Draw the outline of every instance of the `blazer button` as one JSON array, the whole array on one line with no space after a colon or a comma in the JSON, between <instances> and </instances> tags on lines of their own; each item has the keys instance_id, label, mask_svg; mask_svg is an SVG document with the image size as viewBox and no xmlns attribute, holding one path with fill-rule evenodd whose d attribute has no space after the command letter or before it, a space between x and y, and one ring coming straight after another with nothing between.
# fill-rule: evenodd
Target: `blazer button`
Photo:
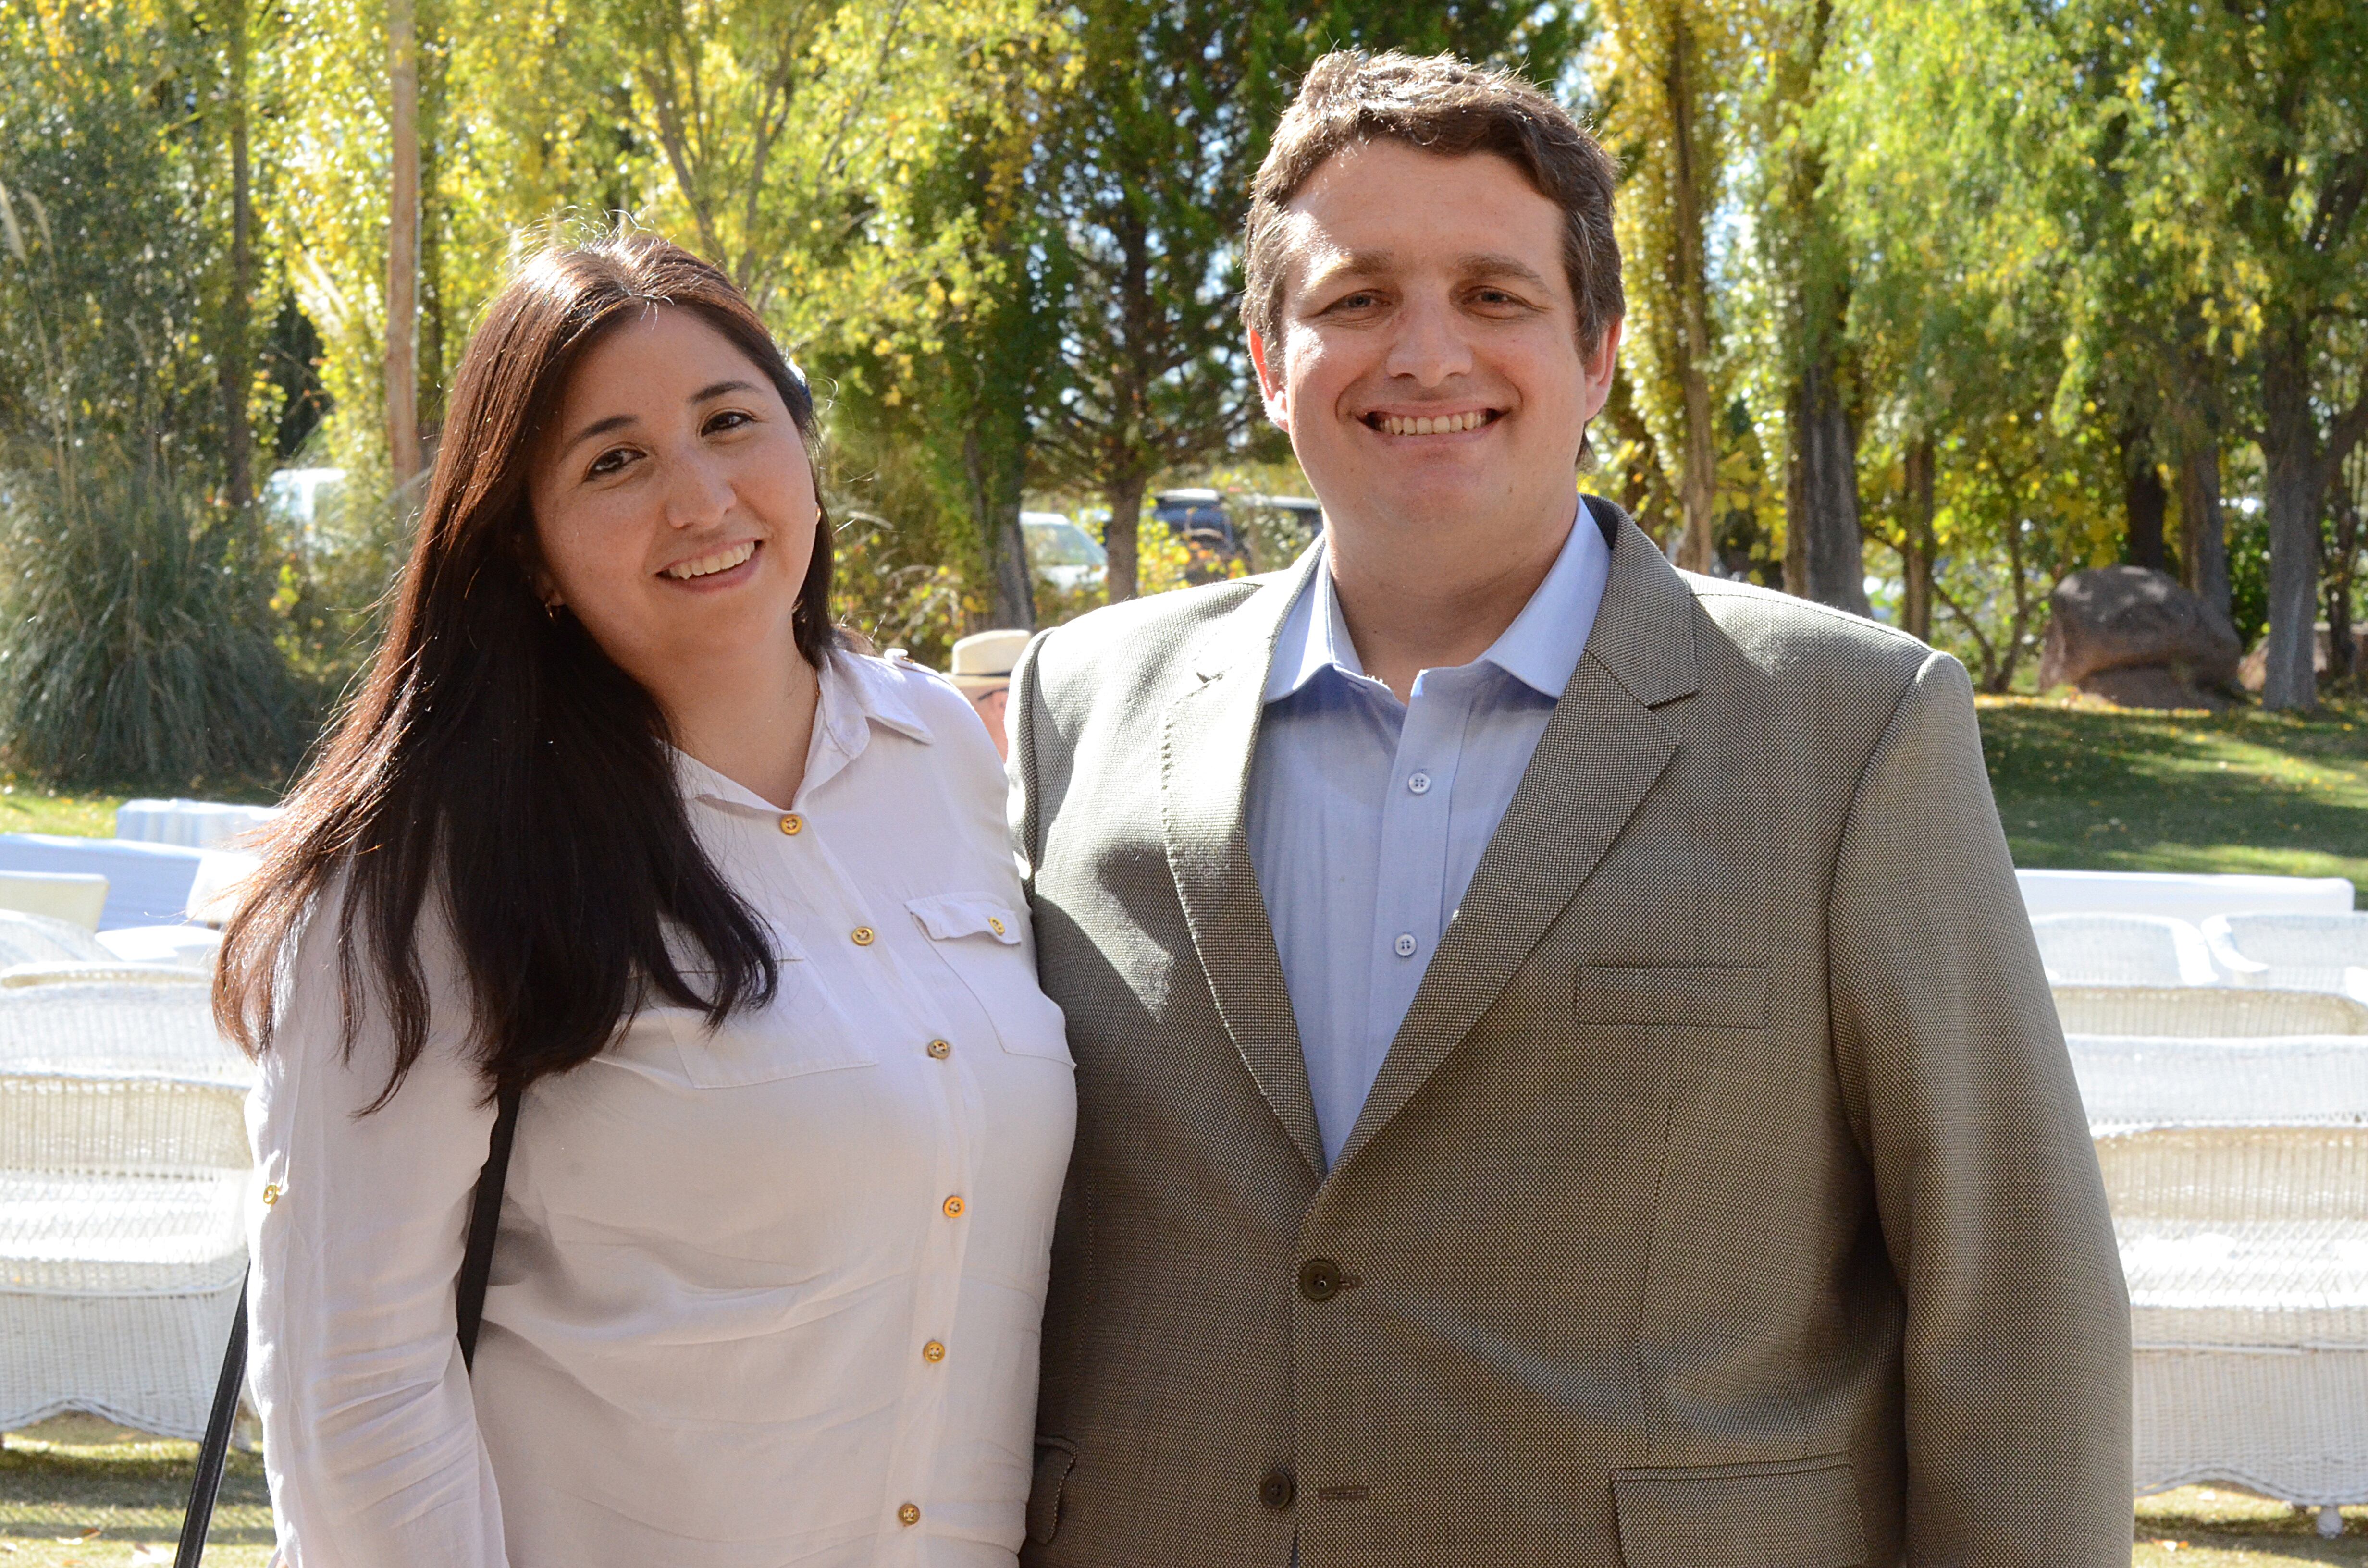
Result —
<instances>
[{"instance_id":1,"label":"blazer button","mask_svg":"<svg viewBox=\"0 0 2368 1568\"><path fill-rule=\"evenodd\" d=\"M1316 1256L1304 1262L1298 1269L1298 1286L1303 1295L1311 1301L1326 1301L1338 1295L1342 1284L1342 1273L1336 1260Z\"/></svg>"},{"instance_id":2,"label":"blazer button","mask_svg":"<svg viewBox=\"0 0 2368 1568\"><path fill-rule=\"evenodd\" d=\"M1288 1469L1277 1468L1270 1471L1262 1478L1259 1487L1259 1499L1266 1506L1279 1511L1290 1508L1295 1498L1295 1479Z\"/></svg>"}]
</instances>

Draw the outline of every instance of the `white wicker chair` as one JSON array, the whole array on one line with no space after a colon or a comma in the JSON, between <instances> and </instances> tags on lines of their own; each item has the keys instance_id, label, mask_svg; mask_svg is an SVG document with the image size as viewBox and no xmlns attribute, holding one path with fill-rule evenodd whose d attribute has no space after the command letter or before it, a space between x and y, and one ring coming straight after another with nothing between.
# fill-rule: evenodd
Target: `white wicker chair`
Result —
<instances>
[{"instance_id":1,"label":"white wicker chair","mask_svg":"<svg viewBox=\"0 0 2368 1568\"><path fill-rule=\"evenodd\" d=\"M2223 1481L2318 1510L2321 1530L2340 1523L2336 1506L2368 1501L2368 1040L2349 1036L2216 1039L2073 1036L2067 1043L2093 1127L2133 1307L2136 1483L2141 1494L2201 1481Z\"/></svg>"},{"instance_id":2,"label":"white wicker chair","mask_svg":"<svg viewBox=\"0 0 2368 1568\"><path fill-rule=\"evenodd\" d=\"M2214 916L2203 924L2203 934L2216 962L2237 985L2337 992L2368 1003L2368 913L2317 915L2249 914Z\"/></svg>"},{"instance_id":3,"label":"white wicker chair","mask_svg":"<svg viewBox=\"0 0 2368 1568\"><path fill-rule=\"evenodd\" d=\"M2170 986L2206 986L2223 983L2201 932L2188 921L2164 916L2127 914L2091 913L2040 915L2031 922L2051 983Z\"/></svg>"},{"instance_id":4,"label":"white wicker chair","mask_svg":"<svg viewBox=\"0 0 2368 1568\"><path fill-rule=\"evenodd\" d=\"M248 1181L240 1093L233 1084L116 1074L68 1075L0 1070L0 1429L22 1426L64 1410L85 1410L136 1428L184 1438L203 1435L217 1365L246 1267L241 1208Z\"/></svg>"},{"instance_id":5,"label":"white wicker chair","mask_svg":"<svg viewBox=\"0 0 2368 1568\"><path fill-rule=\"evenodd\" d=\"M222 937L221 930L193 924L120 927L97 934L97 940L101 951L88 958L111 958L124 962L199 969L211 972L214 969Z\"/></svg>"},{"instance_id":6,"label":"white wicker chair","mask_svg":"<svg viewBox=\"0 0 2368 1568\"><path fill-rule=\"evenodd\" d=\"M211 979L205 970L190 966L142 963L110 957L100 961L28 963L0 968L0 991L40 985L69 984L129 984L207 985Z\"/></svg>"},{"instance_id":7,"label":"white wicker chair","mask_svg":"<svg viewBox=\"0 0 2368 1568\"><path fill-rule=\"evenodd\" d=\"M244 1087L253 1080L253 1067L238 1051L222 1040L212 1025L210 987L199 983L85 983L0 988L0 1069L71 1074L140 1074L221 1082Z\"/></svg>"},{"instance_id":8,"label":"white wicker chair","mask_svg":"<svg viewBox=\"0 0 2368 1568\"><path fill-rule=\"evenodd\" d=\"M2186 1037L2252 1037L2283 1035L2368 1035L2368 1005L2328 993L2260 988L2115 985L2055 985L2053 990L2061 1026L2066 1034Z\"/></svg>"},{"instance_id":9,"label":"white wicker chair","mask_svg":"<svg viewBox=\"0 0 2368 1568\"><path fill-rule=\"evenodd\" d=\"M110 958L110 951L88 929L57 918L0 908L0 965L100 960Z\"/></svg>"}]
</instances>

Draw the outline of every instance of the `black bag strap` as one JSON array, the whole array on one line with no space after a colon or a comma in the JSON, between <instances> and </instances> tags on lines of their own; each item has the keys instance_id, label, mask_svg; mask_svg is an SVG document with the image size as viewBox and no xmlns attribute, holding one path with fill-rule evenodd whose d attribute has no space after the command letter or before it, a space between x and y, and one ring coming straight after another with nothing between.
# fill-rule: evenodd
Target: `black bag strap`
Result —
<instances>
[{"instance_id":1,"label":"black bag strap","mask_svg":"<svg viewBox=\"0 0 2368 1568\"><path fill-rule=\"evenodd\" d=\"M466 1367L472 1370L520 1100L519 1090L508 1086L499 1092L497 1115L489 1141L488 1154L475 1187L461 1269L456 1281L457 1336ZM243 1284L195 1471L174 1568L199 1568L226 1460L237 1403L245 1380L248 1334L247 1293Z\"/></svg>"}]
</instances>

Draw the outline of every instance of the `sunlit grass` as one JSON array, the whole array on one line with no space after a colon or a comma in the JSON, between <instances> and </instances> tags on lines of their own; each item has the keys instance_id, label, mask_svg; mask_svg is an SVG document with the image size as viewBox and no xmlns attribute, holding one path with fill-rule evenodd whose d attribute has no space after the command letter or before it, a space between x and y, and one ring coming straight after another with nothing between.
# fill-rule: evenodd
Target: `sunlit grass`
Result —
<instances>
[{"instance_id":1,"label":"sunlit grass","mask_svg":"<svg viewBox=\"0 0 2368 1568\"><path fill-rule=\"evenodd\" d=\"M118 1565L169 1563L177 1540L196 1452L194 1443L154 1438L91 1417L69 1415L7 1436L0 1458L0 1563L8 1568L114 1568ZM232 1454L204 1559L209 1568L264 1568L274 1536L260 1456L251 1453Z\"/></svg>"},{"instance_id":2,"label":"sunlit grass","mask_svg":"<svg viewBox=\"0 0 2368 1568\"><path fill-rule=\"evenodd\" d=\"M2345 1535L2332 1541L2317 1537L2315 1516L2225 1486L2193 1486L2138 1500L2135 1568L2268 1568L2285 1563L2368 1565L2368 1508L2345 1509Z\"/></svg>"},{"instance_id":3,"label":"sunlit grass","mask_svg":"<svg viewBox=\"0 0 2368 1568\"><path fill-rule=\"evenodd\" d=\"M1981 720L1992 783L2016 864L2021 867L2347 877L2368 890L2368 709L2356 702L2332 703L2309 718L2245 710L2222 714L2120 710L2097 702L2006 698L1981 699Z\"/></svg>"}]
</instances>

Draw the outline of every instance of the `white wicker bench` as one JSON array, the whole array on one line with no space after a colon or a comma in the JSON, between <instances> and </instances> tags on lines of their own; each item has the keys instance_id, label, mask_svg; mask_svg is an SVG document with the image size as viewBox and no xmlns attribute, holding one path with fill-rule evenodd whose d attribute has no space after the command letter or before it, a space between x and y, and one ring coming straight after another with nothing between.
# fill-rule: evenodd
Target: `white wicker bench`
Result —
<instances>
[{"instance_id":1,"label":"white wicker bench","mask_svg":"<svg viewBox=\"0 0 2368 1568\"><path fill-rule=\"evenodd\" d=\"M2079 1034L2181 1037L2242 1037L2368 1033L2368 1005L2328 993L2261 988L2116 985L2057 985L2052 988L2061 1026L2067 1036Z\"/></svg>"},{"instance_id":2,"label":"white wicker bench","mask_svg":"<svg viewBox=\"0 0 2368 1568\"><path fill-rule=\"evenodd\" d=\"M2076 1035L2066 1040L2094 1132L2133 1307L2135 1478L2140 1494L2216 1480L2318 1510L2322 1533L2341 1528L2337 1506L2368 1501L2368 1039L2347 1035L2226 1039Z\"/></svg>"},{"instance_id":3,"label":"white wicker bench","mask_svg":"<svg viewBox=\"0 0 2368 1568\"><path fill-rule=\"evenodd\" d=\"M2238 985L2326 991L2368 1002L2368 913L2340 914L2251 914L2214 916L2201 930L2217 964Z\"/></svg>"},{"instance_id":4,"label":"white wicker bench","mask_svg":"<svg viewBox=\"0 0 2368 1568\"><path fill-rule=\"evenodd\" d=\"M2202 933L2187 921L2166 916L2125 914L2091 913L2037 915L2031 921L2049 982L2055 984L2120 984L2162 986L2210 986L2223 983Z\"/></svg>"},{"instance_id":5,"label":"white wicker bench","mask_svg":"<svg viewBox=\"0 0 2368 1568\"><path fill-rule=\"evenodd\" d=\"M113 956L91 931L61 919L12 910L0 909L0 965L102 960Z\"/></svg>"},{"instance_id":6,"label":"white wicker bench","mask_svg":"<svg viewBox=\"0 0 2368 1568\"><path fill-rule=\"evenodd\" d=\"M214 1034L204 983L137 981L0 989L0 1429L23 1426L64 1410L85 1410L149 1432L192 1438L202 1435L222 1350L246 1268L243 1210L251 1182L243 1107L251 1067Z\"/></svg>"}]
</instances>

